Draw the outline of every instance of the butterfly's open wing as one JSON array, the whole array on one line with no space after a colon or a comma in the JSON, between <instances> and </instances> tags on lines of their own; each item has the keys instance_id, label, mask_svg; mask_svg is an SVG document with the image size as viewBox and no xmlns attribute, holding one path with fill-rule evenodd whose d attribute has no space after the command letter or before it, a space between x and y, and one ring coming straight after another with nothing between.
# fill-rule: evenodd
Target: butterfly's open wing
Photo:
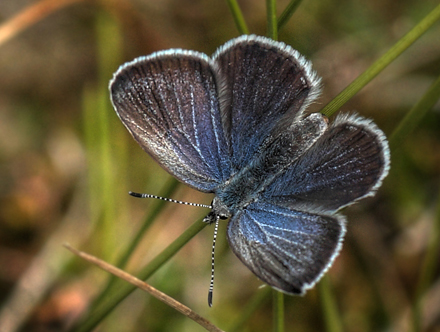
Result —
<instances>
[{"instance_id":1,"label":"butterfly's open wing","mask_svg":"<svg viewBox=\"0 0 440 332\"><path fill-rule=\"evenodd\" d=\"M316 98L319 93L319 80L311 69L311 65L295 50L283 43L274 41L267 38L254 36L242 36L228 42L213 55L213 61L217 67L218 81L220 85L219 93L223 124L230 151L232 164L235 171L240 170L248 164L263 141L274 132L279 133L289 126L308 104Z\"/></svg>"},{"instance_id":2,"label":"butterfly's open wing","mask_svg":"<svg viewBox=\"0 0 440 332\"><path fill-rule=\"evenodd\" d=\"M345 115L337 117L318 140L300 157L291 164L286 171L275 179L262 194L262 199L290 208L321 213L332 213L364 197L373 195L376 189L380 186L383 179L388 173L390 160L388 144L383 133L370 121L355 115Z\"/></svg>"},{"instance_id":3,"label":"butterfly's open wing","mask_svg":"<svg viewBox=\"0 0 440 332\"><path fill-rule=\"evenodd\" d=\"M214 77L211 60L205 55L197 52L177 50L170 50L152 54L151 56L139 58L119 68L110 83L111 99L118 116L137 142L165 169L181 181L201 191L211 192L228 178L231 170L225 138L222 127L217 96L217 88Z\"/></svg>"},{"instance_id":4,"label":"butterfly's open wing","mask_svg":"<svg viewBox=\"0 0 440 332\"><path fill-rule=\"evenodd\" d=\"M251 204L232 217L228 225L227 237L232 250L245 265L262 280L277 289L290 294L302 294L314 285L331 265L339 251L345 230L345 222L342 216L335 215L331 216L314 214L294 210L264 202L259 201Z\"/></svg>"}]
</instances>

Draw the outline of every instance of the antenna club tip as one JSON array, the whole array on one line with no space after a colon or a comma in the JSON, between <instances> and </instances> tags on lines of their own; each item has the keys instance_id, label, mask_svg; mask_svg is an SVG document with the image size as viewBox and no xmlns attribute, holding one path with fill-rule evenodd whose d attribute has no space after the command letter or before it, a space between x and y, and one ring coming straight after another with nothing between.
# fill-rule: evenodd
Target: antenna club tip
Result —
<instances>
[{"instance_id":1,"label":"antenna club tip","mask_svg":"<svg viewBox=\"0 0 440 332\"><path fill-rule=\"evenodd\" d=\"M142 195L138 193L130 191L129 190L128 194L134 197L142 197Z\"/></svg>"},{"instance_id":2,"label":"antenna club tip","mask_svg":"<svg viewBox=\"0 0 440 332\"><path fill-rule=\"evenodd\" d=\"M212 301L213 297L213 292L211 291L209 291L208 296L208 303L209 307L212 307L213 303Z\"/></svg>"}]
</instances>

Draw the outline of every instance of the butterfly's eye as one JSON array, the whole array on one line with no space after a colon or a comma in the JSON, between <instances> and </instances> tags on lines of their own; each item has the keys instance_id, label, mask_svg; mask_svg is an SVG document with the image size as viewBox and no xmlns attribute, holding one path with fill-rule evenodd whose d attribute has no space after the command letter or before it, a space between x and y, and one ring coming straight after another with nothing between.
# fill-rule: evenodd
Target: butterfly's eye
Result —
<instances>
[{"instance_id":1,"label":"butterfly's eye","mask_svg":"<svg viewBox=\"0 0 440 332\"><path fill-rule=\"evenodd\" d=\"M219 218L223 220L228 219L229 218L229 214L225 214L223 215L219 215Z\"/></svg>"}]
</instances>

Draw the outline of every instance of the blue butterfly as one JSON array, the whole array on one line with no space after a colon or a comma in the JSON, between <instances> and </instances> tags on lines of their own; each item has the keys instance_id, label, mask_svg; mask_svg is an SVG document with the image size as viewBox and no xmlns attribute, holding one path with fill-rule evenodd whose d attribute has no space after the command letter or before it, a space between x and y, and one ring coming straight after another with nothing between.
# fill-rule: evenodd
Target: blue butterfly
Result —
<instances>
[{"instance_id":1,"label":"blue butterfly","mask_svg":"<svg viewBox=\"0 0 440 332\"><path fill-rule=\"evenodd\" d=\"M118 116L140 146L166 170L180 181L200 191L215 194L211 210L204 221L211 222L229 218L227 233L228 242L236 256L259 278L277 290L290 294L303 294L317 282L332 264L340 250L345 231L345 219L337 211L365 197L374 195L388 172L390 161L388 143L382 131L371 121L356 115L340 115L330 124L326 117L318 113L307 114L305 110L320 94L320 80L313 71L309 62L288 45L267 38L250 35L234 39L219 48L211 58L202 53L177 49L162 51L138 58L120 67L110 82L111 99Z\"/></svg>"}]
</instances>

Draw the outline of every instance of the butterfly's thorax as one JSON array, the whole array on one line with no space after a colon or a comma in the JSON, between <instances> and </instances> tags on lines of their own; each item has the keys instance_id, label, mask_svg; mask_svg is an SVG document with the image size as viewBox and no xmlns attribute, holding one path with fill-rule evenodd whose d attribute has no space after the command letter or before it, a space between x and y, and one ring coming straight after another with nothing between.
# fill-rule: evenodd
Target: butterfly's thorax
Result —
<instances>
[{"instance_id":1,"label":"butterfly's thorax","mask_svg":"<svg viewBox=\"0 0 440 332\"><path fill-rule=\"evenodd\" d=\"M257 155L251 163L234 174L223 185L218 188L215 193L217 197L230 212L232 215L238 209L242 209L251 203L257 200L261 192L278 176L284 172L287 167L293 163L320 137L327 127L327 119L317 112L300 121L293 124L283 132L268 137L263 143L256 153Z\"/></svg>"}]
</instances>

